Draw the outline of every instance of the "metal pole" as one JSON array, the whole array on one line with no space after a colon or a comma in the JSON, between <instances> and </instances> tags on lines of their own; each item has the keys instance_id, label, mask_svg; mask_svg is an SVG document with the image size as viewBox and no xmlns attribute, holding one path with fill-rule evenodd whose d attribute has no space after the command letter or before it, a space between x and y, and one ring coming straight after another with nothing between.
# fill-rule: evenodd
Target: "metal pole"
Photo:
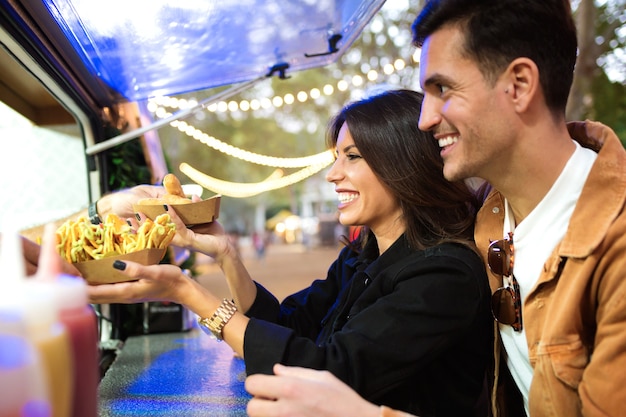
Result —
<instances>
[{"instance_id":1,"label":"metal pole","mask_svg":"<svg viewBox=\"0 0 626 417\"><path fill-rule=\"evenodd\" d=\"M230 88L223 91L200 102L195 106L180 111L168 117L159 120L151 124L117 136L91 146L86 149L86 154L93 155L118 145L139 137L148 131L160 128L176 120L182 119L201 109L205 108L209 105L232 96L250 87L263 79L267 78L267 74L260 77Z\"/></svg>"}]
</instances>

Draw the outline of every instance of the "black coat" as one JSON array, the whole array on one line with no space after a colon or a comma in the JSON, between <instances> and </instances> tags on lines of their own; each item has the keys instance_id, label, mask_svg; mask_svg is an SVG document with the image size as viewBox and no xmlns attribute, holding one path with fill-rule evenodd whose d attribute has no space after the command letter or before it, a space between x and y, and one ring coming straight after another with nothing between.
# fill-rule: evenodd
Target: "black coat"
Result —
<instances>
[{"instance_id":1,"label":"black coat","mask_svg":"<svg viewBox=\"0 0 626 417\"><path fill-rule=\"evenodd\" d=\"M490 291L482 260L474 251L460 244L446 243L421 251L412 250L403 235L379 258L376 239L372 236L360 255L345 247L329 269L326 280L315 280L310 287L290 296L281 304L259 284L256 300L246 315L251 318L244 337L244 354L247 373L272 373L273 363L328 370L352 387L362 396L369 401L422 416L474 416L475 405L482 398L485 371L492 354L493 323L489 307Z\"/></svg>"}]
</instances>

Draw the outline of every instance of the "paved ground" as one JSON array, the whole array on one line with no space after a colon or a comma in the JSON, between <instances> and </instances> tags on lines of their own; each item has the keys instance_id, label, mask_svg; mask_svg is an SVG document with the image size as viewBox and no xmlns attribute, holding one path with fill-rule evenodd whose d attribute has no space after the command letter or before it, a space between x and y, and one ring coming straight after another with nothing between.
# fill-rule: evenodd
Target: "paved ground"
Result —
<instances>
[{"instance_id":1,"label":"paved ground","mask_svg":"<svg viewBox=\"0 0 626 417\"><path fill-rule=\"evenodd\" d=\"M252 248L244 245L241 249L244 262L254 280L258 281L269 290L280 300L286 296L306 287L315 279L325 278L327 270L338 254L340 247L318 247L308 250L300 244L272 244L267 248L265 258L261 260L257 259ZM219 268L211 262L209 257L197 256L197 270L201 274L196 278L221 298L229 295L225 280Z\"/></svg>"}]
</instances>

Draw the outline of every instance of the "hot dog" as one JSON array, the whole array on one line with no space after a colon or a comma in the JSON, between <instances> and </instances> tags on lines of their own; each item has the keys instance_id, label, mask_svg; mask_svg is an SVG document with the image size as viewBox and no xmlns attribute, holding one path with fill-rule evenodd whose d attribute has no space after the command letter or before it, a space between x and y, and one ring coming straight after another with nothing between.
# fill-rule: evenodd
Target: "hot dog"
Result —
<instances>
[{"instance_id":1,"label":"hot dog","mask_svg":"<svg viewBox=\"0 0 626 417\"><path fill-rule=\"evenodd\" d=\"M174 174L170 173L164 176L163 182L163 186L165 187L167 194L175 195L181 197L185 198L186 197L179 180Z\"/></svg>"},{"instance_id":2,"label":"hot dog","mask_svg":"<svg viewBox=\"0 0 626 417\"><path fill-rule=\"evenodd\" d=\"M143 205L159 205L168 204L173 205L188 204L192 203L192 199L186 198L179 179L175 175L170 173L165 176L163 180L163 185L166 191L166 194L159 198L148 198L139 200L136 204Z\"/></svg>"}]
</instances>

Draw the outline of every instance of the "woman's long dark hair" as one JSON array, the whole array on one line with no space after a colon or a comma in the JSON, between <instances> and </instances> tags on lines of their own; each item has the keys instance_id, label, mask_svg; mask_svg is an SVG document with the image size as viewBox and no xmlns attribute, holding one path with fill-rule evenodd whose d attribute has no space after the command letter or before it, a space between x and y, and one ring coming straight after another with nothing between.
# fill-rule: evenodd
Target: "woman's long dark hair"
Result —
<instances>
[{"instance_id":1,"label":"woman's long dark hair","mask_svg":"<svg viewBox=\"0 0 626 417\"><path fill-rule=\"evenodd\" d=\"M448 241L455 241L473 246L474 219L479 206L478 201L463 181L451 182L443 177L443 163L438 145L432 134L419 130L418 125L423 94L409 90L402 89L388 91L350 104L343 108L340 113L330 120L327 132L327 146L335 148L340 129L346 123L360 154L375 174L399 201L406 225L405 236L413 249L423 249ZM362 238L368 233L361 233Z\"/></svg>"}]
</instances>

